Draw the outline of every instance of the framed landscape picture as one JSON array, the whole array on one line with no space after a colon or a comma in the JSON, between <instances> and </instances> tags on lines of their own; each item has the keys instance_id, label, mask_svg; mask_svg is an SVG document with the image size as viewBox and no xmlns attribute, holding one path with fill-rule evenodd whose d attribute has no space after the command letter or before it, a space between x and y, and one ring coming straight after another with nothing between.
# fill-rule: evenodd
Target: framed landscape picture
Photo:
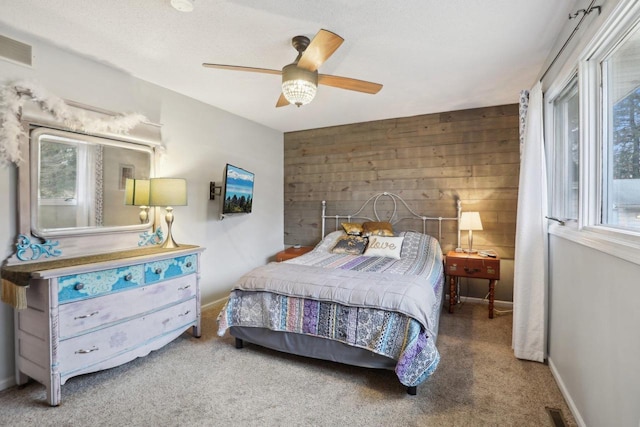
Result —
<instances>
[{"instance_id":1,"label":"framed landscape picture","mask_svg":"<svg viewBox=\"0 0 640 427\"><path fill-rule=\"evenodd\" d=\"M224 183L222 203L222 215L232 214L251 213L252 209L254 182L254 174L241 168L227 164L224 172Z\"/></svg>"}]
</instances>

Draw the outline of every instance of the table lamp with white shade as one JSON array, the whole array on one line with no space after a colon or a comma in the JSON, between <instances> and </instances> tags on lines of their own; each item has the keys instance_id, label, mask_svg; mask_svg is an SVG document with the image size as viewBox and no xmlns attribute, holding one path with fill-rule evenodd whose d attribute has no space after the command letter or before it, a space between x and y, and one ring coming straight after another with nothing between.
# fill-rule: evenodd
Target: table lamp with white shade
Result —
<instances>
[{"instance_id":1,"label":"table lamp with white shade","mask_svg":"<svg viewBox=\"0 0 640 427\"><path fill-rule=\"evenodd\" d=\"M482 224L479 212L462 212L459 226L460 230L468 230L468 240L469 248L464 250L465 252L470 253L476 253L477 251L472 249L473 239L473 230L483 230Z\"/></svg>"},{"instance_id":2,"label":"table lamp with white shade","mask_svg":"<svg viewBox=\"0 0 640 427\"><path fill-rule=\"evenodd\" d=\"M187 183L185 179L179 178L151 178L149 190L149 204L152 206L164 206L166 210L165 219L168 227L167 236L161 247L166 248L175 248L180 246L174 240L172 236L172 224L174 219L173 210L173 206L183 206L187 205Z\"/></svg>"}]
</instances>

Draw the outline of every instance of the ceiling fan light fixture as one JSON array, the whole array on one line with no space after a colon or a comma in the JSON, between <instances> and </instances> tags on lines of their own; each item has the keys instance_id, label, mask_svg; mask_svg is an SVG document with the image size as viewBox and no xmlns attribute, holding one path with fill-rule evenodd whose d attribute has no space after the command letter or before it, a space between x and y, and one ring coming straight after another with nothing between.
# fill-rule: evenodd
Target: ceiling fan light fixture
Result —
<instances>
[{"instance_id":1,"label":"ceiling fan light fixture","mask_svg":"<svg viewBox=\"0 0 640 427\"><path fill-rule=\"evenodd\" d=\"M282 93L289 103L294 104L298 106L305 105L311 102L315 97L317 90L317 85L318 75L317 71L310 71L299 67L294 63L284 67L282 73Z\"/></svg>"},{"instance_id":2,"label":"ceiling fan light fixture","mask_svg":"<svg viewBox=\"0 0 640 427\"><path fill-rule=\"evenodd\" d=\"M171 6L175 9L181 12L189 12L193 11L194 7L194 0L171 0Z\"/></svg>"}]
</instances>

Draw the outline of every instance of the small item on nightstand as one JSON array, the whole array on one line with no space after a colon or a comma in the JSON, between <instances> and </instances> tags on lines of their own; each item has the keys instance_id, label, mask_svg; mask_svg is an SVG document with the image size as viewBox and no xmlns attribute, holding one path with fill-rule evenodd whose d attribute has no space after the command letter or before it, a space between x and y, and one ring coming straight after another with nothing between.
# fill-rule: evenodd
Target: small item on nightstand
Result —
<instances>
[{"instance_id":1,"label":"small item on nightstand","mask_svg":"<svg viewBox=\"0 0 640 427\"><path fill-rule=\"evenodd\" d=\"M491 250L481 250L483 251L479 251L479 255L485 257L495 258L497 257L497 253L495 251Z\"/></svg>"},{"instance_id":2,"label":"small item on nightstand","mask_svg":"<svg viewBox=\"0 0 640 427\"><path fill-rule=\"evenodd\" d=\"M296 244L292 246L296 249L302 248L301 247L301 245L300 244Z\"/></svg>"}]
</instances>

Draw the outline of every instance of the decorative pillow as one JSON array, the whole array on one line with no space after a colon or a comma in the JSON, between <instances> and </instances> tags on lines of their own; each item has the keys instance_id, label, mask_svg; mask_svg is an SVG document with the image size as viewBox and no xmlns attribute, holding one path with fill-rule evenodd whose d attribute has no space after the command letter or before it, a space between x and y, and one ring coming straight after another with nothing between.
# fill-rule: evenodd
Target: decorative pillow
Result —
<instances>
[{"instance_id":1,"label":"decorative pillow","mask_svg":"<svg viewBox=\"0 0 640 427\"><path fill-rule=\"evenodd\" d=\"M333 247L336 243L338 239L345 236L345 232L342 230L336 230L328 234L317 244L316 249L317 252L330 253Z\"/></svg>"},{"instance_id":2,"label":"decorative pillow","mask_svg":"<svg viewBox=\"0 0 640 427\"><path fill-rule=\"evenodd\" d=\"M363 227L362 224L358 223L341 223L342 226L345 232L349 235L361 235L363 231Z\"/></svg>"},{"instance_id":3,"label":"decorative pillow","mask_svg":"<svg viewBox=\"0 0 640 427\"><path fill-rule=\"evenodd\" d=\"M373 236L369 238L369 242L363 255L368 256L385 257L397 259L401 259L401 250L404 237Z\"/></svg>"},{"instance_id":4,"label":"decorative pillow","mask_svg":"<svg viewBox=\"0 0 640 427\"><path fill-rule=\"evenodd\" d=\"M332 253L341 254L345 254L358 255L362 254L367 246L367 238L365 238L360 236L350 235L339 238L331 251Z\"/></svg>"},{"instance_id":5,"label":"decorative pillow","mask_svg":"<svg viewBox=\"0 0 640 427\"><path fill-rule=\"evenodd\" d=\"M362 224L363 230L362 236L374 236L372 235L381 236L388 236L390 237L394 235L392 225L388 222L365 222Z\"/></svg>"}]
</instances>

